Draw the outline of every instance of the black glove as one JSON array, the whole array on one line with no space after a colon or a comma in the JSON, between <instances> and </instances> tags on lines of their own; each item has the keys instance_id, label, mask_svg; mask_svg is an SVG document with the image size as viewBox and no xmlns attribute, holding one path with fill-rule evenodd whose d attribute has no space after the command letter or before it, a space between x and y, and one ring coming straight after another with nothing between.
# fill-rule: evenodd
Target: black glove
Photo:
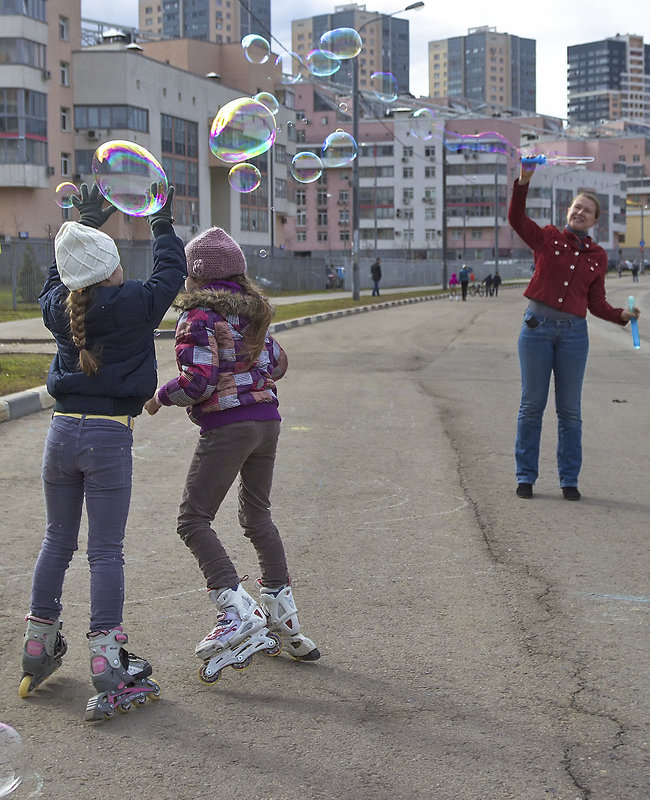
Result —
<instances>
[{"instance_id":1,"label":"black glove","mask_svg":"<svg viewBox=\"0 0 650 800\"><path fill-rule=\"evenodd\" d=\"M89 193L87 184L83 183L80 187L80 198L72 194L71 201L80 213L79 223L96 229L100 228L106 221L117 209L114 205L109 205L106 209L102 209L105 198L100 194L97 184L93 184L92 188Z\"/></svg>"},{"instance_id":2,"label":"black glove","mask_svg":"<svg viewBox=\"0 0 650 800\"><path fill-rule=\"evenodd\" d=\"M169 186L166 202L162 208L148 216L147 218L155 238L168 233L173 233L173 226L174 220L172 214L172 204L174 193L174 186ZM158 184L154 182L151 186L151 191L154 196L158 193Z\"/></svg>"}]
</instances>

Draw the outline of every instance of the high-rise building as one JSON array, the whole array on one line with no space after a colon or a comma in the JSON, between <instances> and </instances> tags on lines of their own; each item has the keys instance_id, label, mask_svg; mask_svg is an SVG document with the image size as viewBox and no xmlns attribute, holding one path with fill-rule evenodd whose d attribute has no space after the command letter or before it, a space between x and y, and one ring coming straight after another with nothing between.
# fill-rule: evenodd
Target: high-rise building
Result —
<instances>
[{"instance_id":1,"label":"high-rise building","mask_svg":"<svg viewBox=\"0 0 650 800\"><path fill-rule=\"evenodd\" d=\"M362 50L358 57L359 61L359 86L361 90L373 88L371 78L374 73L391 73L396 79L398 93L404 94L409 92L409 21L366 10L366 6L353 3L335 7L334 13L324 14L292 21L292 50L304 60L309 51L319 46L320 37L328 31L340 28L352 28L360 32L363 44ZM331 78L337 83L351 86L351 75L348 69L343 68Z\"/></svg>"},{"instance_id":2,"label":"high-rise building","mask_svg":"<svg viewBox=\"0 0 650 800\"><path fill-rule=\"evenodd\" d=\"M527 111L536 111L536 40L496 32L495 28L486 27L470 28L467 35L429 42L429 96L434 97L464 98L475 104L482 103Z\"/></svg>"},{"instance_id":3,"label":"high-rise building","mask_svg":"<svg viewBox=\"0 0 650 800\"><path fill-rule=\"evenodd\" d=\"M269 37L271 28L271 13L270 0L247 0L246 5L230 0L139 0L139 26L141 31L157 37L170 38L190 38L219 43L232 43L241 41L242 37L250 33L256 33Z\"/></svg>"},{"instance_id":4,"label":"high-rise building","mask_svg":"<svg viewBox=\"0 0 650 800\"><path fill-rule=\"evenodd\" d=\"M650 45L644 44L642 35L618 35L604 40L567 47L568 63L568 118L570 122L586 122L597 123L607 120L625 119L650 121Z\"/></svg>"}]
</instances>

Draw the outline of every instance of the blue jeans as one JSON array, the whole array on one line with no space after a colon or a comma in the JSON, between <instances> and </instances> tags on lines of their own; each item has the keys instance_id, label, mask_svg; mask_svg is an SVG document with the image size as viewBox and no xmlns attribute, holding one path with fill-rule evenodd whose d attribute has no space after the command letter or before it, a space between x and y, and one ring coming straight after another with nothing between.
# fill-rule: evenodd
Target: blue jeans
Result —
<instances>
[{"instance_id":1,"label":"blue jeans","mask_svg":"<svg viewBox=\"0 0 650 800\"><path fill-rule=\"evenodd\" d=\"M377 296L381 295L380 294L379 285L379 280L373 280L373 285L372 296L378 295Z\"/></svg>"},{"instance_id":2,"label":"blue jeans","mask_svg":"<svg viewBox=\"0 0 650 800\"><path fill-rule=\"evenodd\" d=\"M53 416L44 447L42 475L46 510L46 533L34 570L31 597L31 613L39 618L57 620L62 610L61 599L65 574L78 545L78 539L84 498L88 520L87 554L90 570L90 630L111 629L121 624L124 603L123 542L130 501L132 480L132 432L129 427L113 420L71 418L63 416Z\"/></svg>"},{"instance_id":3,"label":"blue jeans","mask_svg":"<svg viewBox=\"0 0 650 800\"><path fill-rule=\"evenodd\" d=\"M577 486L582 462L582 442L581 394L589 347L587 324L586 319L555 320L534 315L526 311L518 345L522 383L522 390L515 448L517 482L534 484L538 476L539 455L543 413L547 403L551 374L554 374L556 412L558 420L557 458L560 486ZM525 323L530 320L532 324L539 323L534 328Z\"/></svg>"}]
</instances>

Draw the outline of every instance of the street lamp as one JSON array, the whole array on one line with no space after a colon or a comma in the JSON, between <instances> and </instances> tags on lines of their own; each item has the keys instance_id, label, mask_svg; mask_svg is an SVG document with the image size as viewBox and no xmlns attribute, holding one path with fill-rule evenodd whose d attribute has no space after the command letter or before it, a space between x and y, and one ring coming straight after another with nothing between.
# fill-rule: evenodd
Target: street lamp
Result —
<instances>
[{"instance_id":1,"label":"street lamp","mask_svg":"<svg viewBox=\"0 0 650 800\"><path fill-rule=\"evenodd\" d=\"M359 242L360 200L359 177L359 153L352 163L352 201L353 213L352 218L353 236L352 259L352 291L354 300L359 300L360 296L359 273ZM352 87L353 109L352 124L354 141L358 144L359 136L360 96L359 87L359 64L357 55L352 61ZM424 2L415 2L390 14L379 14L368 20L356 30L359 33L370 24L384 18L388 18L404 12L419 9L425 6Z\"/></svg>"}]
</instances>

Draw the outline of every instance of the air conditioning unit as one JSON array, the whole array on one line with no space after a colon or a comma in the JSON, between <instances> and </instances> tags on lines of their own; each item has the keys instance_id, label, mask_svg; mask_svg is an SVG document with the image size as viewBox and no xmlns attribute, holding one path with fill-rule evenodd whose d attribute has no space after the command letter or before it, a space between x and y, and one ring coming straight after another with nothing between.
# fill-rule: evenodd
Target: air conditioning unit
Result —
<instances>
[{"instance_id":1,"label":"air conditioning unit","mask_svg":"<svg viewBox=\"0 0 650 800\"><path fill-rule=\"evenodd\" d=\"M395 236L401 236L401 231L395 231Z\"/></svg>"},{"instance_id":2,"label":"air conditioning unit","mask_svg":"<svg viewBox=\"0 0 650 800\"><path fill-rule=\"evenodd\" d=\"M47 80L51 79L51 71L47 70L48 69L43 69L42 72L42 76L43 80Z\"/></svg>"},{"instance_id":3,"label":"air conditioning unit","mask_svg":"<svg viewBox=\"0 0 650 800\"><path fill-rule=\"evenodd\" d=\"M99 132L95 130L88 130L86 134L87 138L90 140L98 140L100 137Z\"/></svg>"},{"instance_id":4,"label":"air conditioning unit","mask_svg":"<svg viewBox=\"0 0 650 800\"><path fill-rule=\"evenodd\" d=\"M50 176L54 176L55 174L55 168L51 166L48 166L47 169L47 175Z\"/></svg>"}]
</instances>

